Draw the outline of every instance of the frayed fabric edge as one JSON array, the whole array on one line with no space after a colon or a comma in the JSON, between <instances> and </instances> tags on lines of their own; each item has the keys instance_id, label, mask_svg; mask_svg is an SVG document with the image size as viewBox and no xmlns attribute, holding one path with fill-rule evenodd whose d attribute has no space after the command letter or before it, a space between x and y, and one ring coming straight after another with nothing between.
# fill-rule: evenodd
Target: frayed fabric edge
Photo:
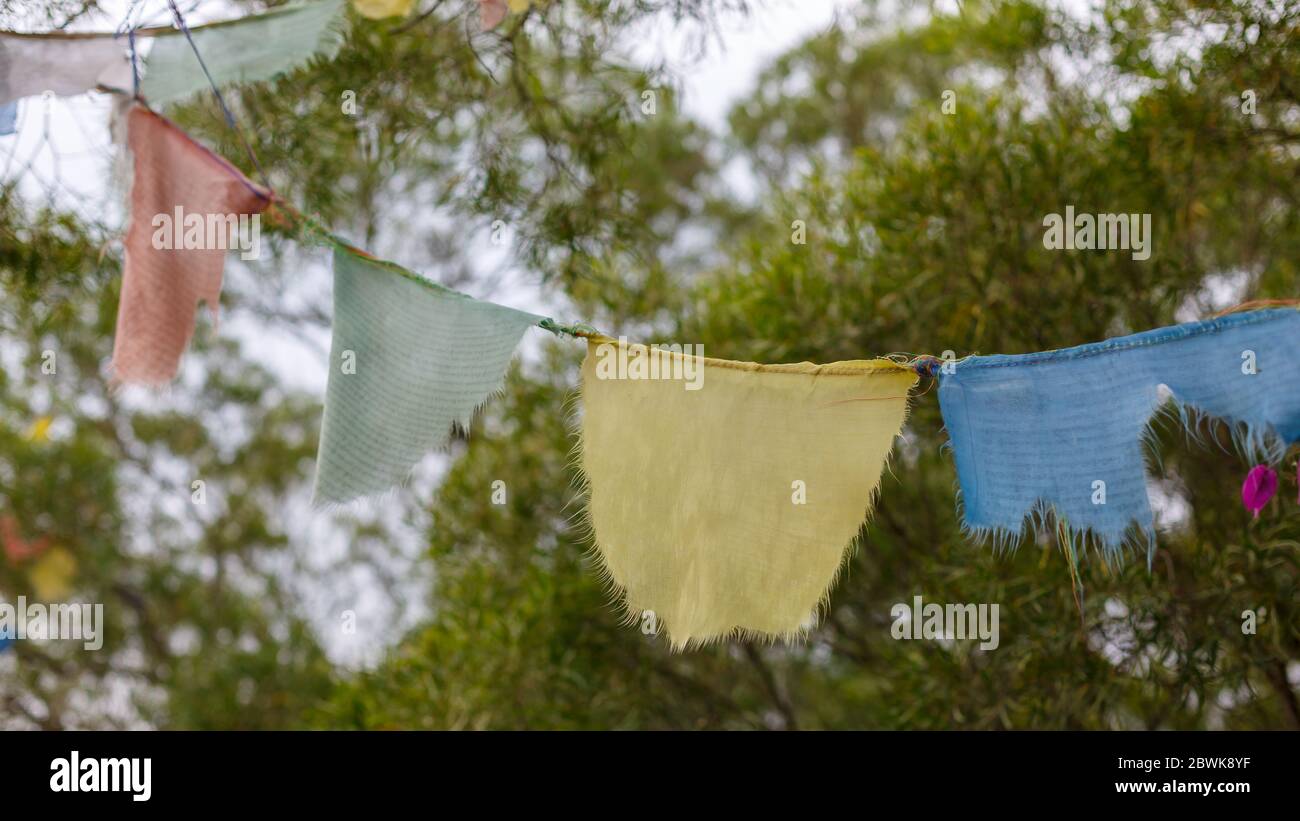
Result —
<instances>
[{"instance_id":1,"label":"frayed fabric edge","mask_svg":"<svg viewBox=\"0 0 1300 821\"><path fill-rule=\"evenodd\" d=\"M963 536L980 546L988 546L997 554L1014 553L1025 539L1035 534L1053 533L1070 563L1073 583L1081 597L1083 591L1078 570L1089 556L1097 556L1109 567L1121 567L1131 553L1145 552L1148 574L1152 570L1158 535L1155 523L1132 519L1121 533L1101 533L1089 528L1075 528L1059 512L1054 502L1040 497L1022 514L1020 526L1014 529L1005 526L972 524L967 516L962 489L958 485L955 491L957 517ZM1183 401L1171 393L1169 399L1153 409L1143 430L1142 437L1148 459L1160 466L1159 456L1154 446L1155 424L1163 414L1177 419L1189 443L1206 446L1212 443L1228 453L1226 445L1206 428L1215 422L1228 426L1233 450L1248 459L1274 464L1282 460L1289 445L1271 424L1257 424L1215 415ZM1155 477L1147 464L1144 473L1148 483ZM953 447L950 439L940 448L952 453Z\"/></svg>"}]
</instances>

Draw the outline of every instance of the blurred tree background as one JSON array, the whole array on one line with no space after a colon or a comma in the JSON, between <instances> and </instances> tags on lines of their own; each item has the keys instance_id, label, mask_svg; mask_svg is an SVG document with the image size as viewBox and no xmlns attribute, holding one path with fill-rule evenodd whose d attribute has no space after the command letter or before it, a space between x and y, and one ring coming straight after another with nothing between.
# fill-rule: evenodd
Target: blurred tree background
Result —
<instances>
[{"instance_id":1,"label":"blurred tree background","mask_svg":"<svg viewBox=\"0 0 1300 821\"><path fill-rule=\"evenodd\" d=\"M93 654L69 643L17 642L0 655L0 727L345 728L1300 728L1300 618L1296 597L1300 539L1293 451L1277 499L1253 522L1237 497L1248 464L1240 455L1192 442L1168 419L1155 426L1161 535L1151 572L1139 556L1118 570L1087 562L1081 611L1052 533L1030 533L1006 556L963 539L935 396L918 395L878 505L820 627L798 646L729 643L681 655L622 623L575 523L583 503L571 458L579 344L542 342L436 472L363 509L312 515L306 506L320 416L320 393L289 387L244 336L224 331L242 321L319 346L330 321L324 253L275 237L272 258L247 271L228 261L221 334L201 326L177 387L160 395L115 395L105 381L118 299L121 219L93 218L22 195L12 172L0 193L0 504L19 534L75 557L70 600L105 602L106 648ZM726 49L725 29L768 5L724 0L538 0L491 32L477 32L476 2L420 0L411 19L368 22L354 16L338 58L228 95L274 187L371 250L476 295L511 303L520 270L558 315L643 340L702 342L711 356L763 361L831 361L895 352L1024 353L1207 316L1242 299L1296 297L1300 237L1300 3L1211 0L1109 0L1090 4L862 2L767 66L717 134L676 105L680 76L627 60L619 46L649 30L672 30L700 49ZM892 640L890 606L919 595L927 601L1000 603L1001 647ZM1042 217L1064 210L1152 213L1152 256L1044 250ZM358 584L410 619L361 619L357 632L377 650L367 665L339 663L328 652L356 585L322 600L338 577ZM0 3L0 20L36 30L107 18L90 2ZM213 102L199 98L167 113L247 171L250 163ZM0 597L31 596L36 559L0 557ZM510 259L488 264L485 237L497 219L509 228ZM209 504L191 504L193 479L208 484ZM496 479L507 482L508 505L490 503ZM355 91L358 115L340 113L343 92ZM1245 610L1259 614L1258 633L1242 634ZM736 192L734 174L753 180L752 197ZM806 224L807 244L791 242L794 220ZM42 373L43 352L53 350L58 373Z\"/></svg>"}]
</instances>

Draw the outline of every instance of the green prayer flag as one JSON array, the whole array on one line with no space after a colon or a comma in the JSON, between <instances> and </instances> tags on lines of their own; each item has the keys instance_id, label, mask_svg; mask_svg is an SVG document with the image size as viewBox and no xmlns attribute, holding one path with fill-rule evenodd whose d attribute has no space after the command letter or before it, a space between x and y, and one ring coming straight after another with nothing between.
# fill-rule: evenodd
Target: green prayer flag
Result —
<instances>
[{"instance_id":1,"label":"green prayer flag","mask_svg":"<svg viewBox=\"0 0 1300 821\"><path fill-rule=\"evenodd\" d=\"M453 425L467 431L475 410L500 388L522 333L543 317L468 297L393 266L336 247L334 254L334 320L325 410L318 455L314 505L336 504L383 492L404 481L420 458L447 442Z\"/></svg>"},{"instance_id":2,"label":"green prayer flag","mask_svg":"<svg viewBox=\"0 0 1300 821\"><path fill-rule=\"evenodd\" d=\"M192 29L193 48L182 32L158 37L144 62L146 71L140 85L140 94L156 107L180 99L211 86L194 52L196 48L214 81L220 86L265 80L304 64L318 53L333 57L342 40L343 0L322 0L314 3L285 6L226 24L218 24Z\"/></svg>"}]
</instances>

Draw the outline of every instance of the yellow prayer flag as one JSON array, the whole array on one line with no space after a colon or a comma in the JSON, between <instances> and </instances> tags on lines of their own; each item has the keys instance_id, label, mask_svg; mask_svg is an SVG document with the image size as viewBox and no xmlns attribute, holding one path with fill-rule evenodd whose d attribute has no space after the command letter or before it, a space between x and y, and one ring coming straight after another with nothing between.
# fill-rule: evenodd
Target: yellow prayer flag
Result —
<instances>
[{"instance_id":1,"label":"yellow prayer flag","mask_svg":"<svg viewBox=\"0 0 1300 821\"><path fill-rule=\"evenodd\" d=\"M588 516L605 572L622 593L629 621L665 630L675 650L733 636L792 638L811 627L871 507L888 454L906 416L908 392L918 379L911 369L888 360L768 365L712 359L601 338L591 340L583 369L582 465L590 492Z\"/></svg>"},{"instance_id":2,"label":"yellow prayer flag","mask_svg":"<svg viewBox=\"0 0 1300 821\"><path fill-rule=\"evenodd\" d=\"M380 19L397 16L407 16L414 5L415 0L352 0L353 5L359 14L370 19Z\"/></svg>"}]
</instances>

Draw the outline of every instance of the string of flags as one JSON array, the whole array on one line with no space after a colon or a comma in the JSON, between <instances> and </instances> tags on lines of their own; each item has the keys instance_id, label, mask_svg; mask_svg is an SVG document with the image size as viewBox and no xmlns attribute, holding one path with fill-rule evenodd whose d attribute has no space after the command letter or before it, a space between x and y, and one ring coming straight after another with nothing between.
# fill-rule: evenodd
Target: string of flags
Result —
<instances>
[{"instance_id":1,"label":"string of flags","mask_svg":"<svg viewBox=\"0 0 1300 821\"><path fill-rule=\"evenodd\" d=\"M1074 576L1090 549L1107 563L1145 545L1149 561L1156 540L1143 441L1158 410L1170 400L1190 431L1206 416L1228 422L1238 448L1257 462L1240 489L1244 506L1256 518L1278 490L1277 466L1300 433L1300 311L1288 306L1245 311L1055 351L1006 356L858 360L825 364L763 364L706 358L685 347L642 345L465 295L353 247L190 137L146 104L183 99L201 87L268 79L338 48L343 0L321 0L222 24L186 29L173 4L185 38L159 35L126 117L133 176L121 298L112 361L114 381L158 386L172 380L193 332L199 302L217 311L225 246L197 241L214 229L204 215L224 215L232 221L273 209L309 239L332 249L334 282L330 366L313 493L314 505L328 507L382 494L404 481L422 457L439 448L500 390L517 346L530 327L587 341L582 373L581 473L590 495L585 519L605 577L618 590L630 621L650 610L677 650L737 636L793 639L813 626L870 513L917 381L934 378L958 477L962 526L972 538L1010 548L1051 513ZM0 103L49 88L60 94L95 88L123 91L135 85L141 65L133 50L123 72L103 40L0 36ZM410 14L410 1L353 0L363 16ZM528 4L483 3L483 26L497 25L499 9L524 10Z\"/></svg>"},{"instance_id":2,"label":"string of flags","mask_svg":"<svg viewBox=\"0 0 1300 821\"><path fill-rule=\"evenodd\" d=\"M312 3L288 5L228 22L213 23L186 29L173 28L129 29L115 33L62 33L48 34L0 33L0 135L14 132L18 100L50 92L59 96L75 96L95 89L146 98L156 105L179 101L209 86L269 80L302 65L317 55L331 58L342 42L344 0L322 0ZM146 56L140 54L138 46L145 38L154 41Z\"/></svg>"},{"instance_id":3,"label":"string of flags","mask_svg":"<svg viewBox=\"0 0 1300 821\"><path fill-rule=\"evenodd\" d=\"M214 84L222 86L268 80L302 66L315 57L331 58L342 44L345 0L319 0L282 6L231 21L195 26L187 30L169 27L129 29L115 33L56 33L50 34L0 33L0 135L14 133L20 99L50 92L59 96L75 96L95 89L136 95L135 77L144 70L137 93L156 106L179 101ZM530 9L530 0L479 0L480 24L484 31L495 28L511 13L520 14ZM353 8L365 18L380 19L410 15L416 0L351 0ZM151 39L153 44L144 57L137 53L137 38Z\"/></svg>"}]
</instances>

